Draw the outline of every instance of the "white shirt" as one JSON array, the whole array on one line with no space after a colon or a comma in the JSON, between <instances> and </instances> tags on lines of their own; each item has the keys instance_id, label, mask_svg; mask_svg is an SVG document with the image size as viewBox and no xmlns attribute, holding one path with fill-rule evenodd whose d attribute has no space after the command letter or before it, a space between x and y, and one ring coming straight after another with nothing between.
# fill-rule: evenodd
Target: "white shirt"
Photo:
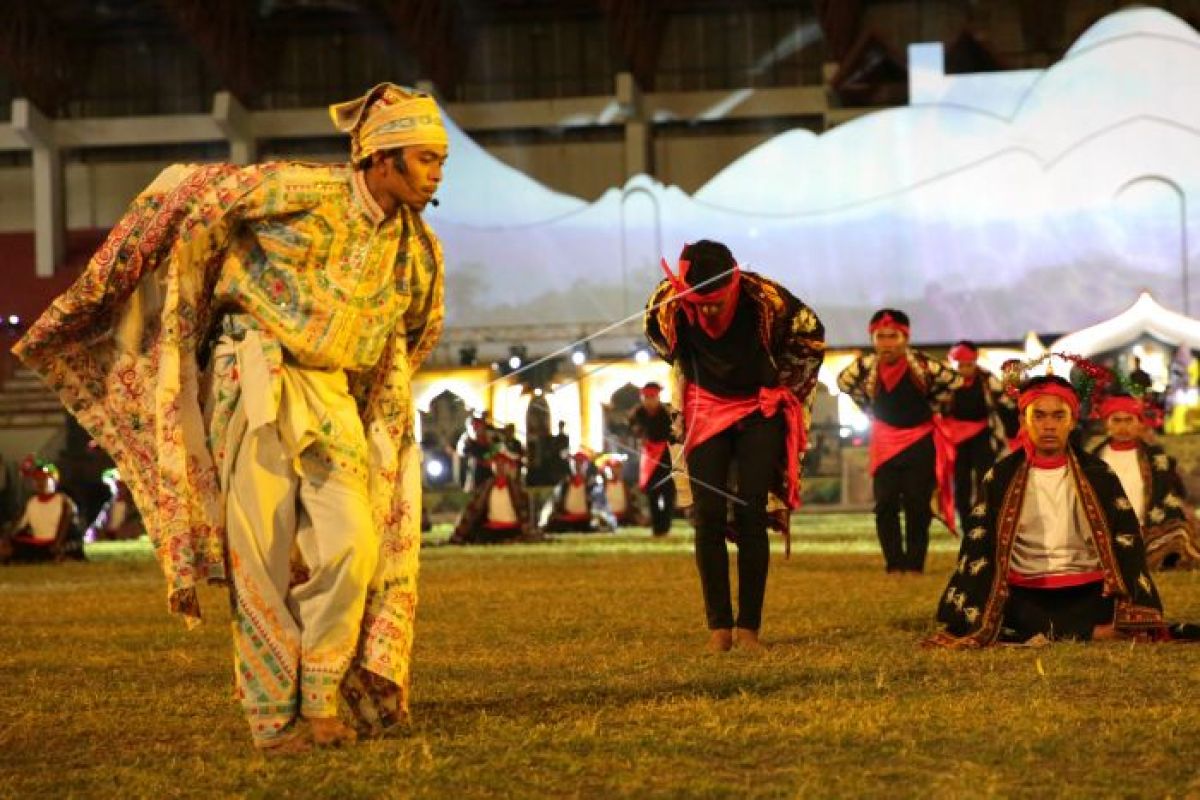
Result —
<instances>
[{"instance_id":1,"label":"white shirt","mask_svg":"<svg viewBox=\"0 0 1200 800\"><path fill-rule=\"evenodd\" d=\"M586 485L577 486L569 482L566 492L563 505L564 511L569 514L584 514L588 513Z\"/></svg>"},{"instance_id":2,"label":"white shirt","mask_svg":"<svg viewBox=\"0 0 1200 800\"><path fill-rule=\"evenodd\" d=\"M1144 522L1146 496L1144 482L1140 464L1139 449L1135 447L1127 450L1116 450L1107 444L1100 453L1101 457L1114 471L1117 475L1124 491L1135 511L1140 524Z\"/></svg>"},{"instance_id":3,"label":"white shirt","mask_svg":"<svg viewBox=\"0 0 1200 800\"><path fill-rule=\"evenodd\" d=\"M1010 569L1025 576L1061 575L1093 571L1101 567L1092 540L1093 536L1079 503L1073 480L1066 465L1053 469L1031 468L1011 556Z\"/></svg>"},{"instance_id":4,"label":"white shirt","mask_svg":"<svg viewBox=\"0 0 1200 800\"><path fill-rule=\"evenodd\" d=\"M606 484L605 491L607 500L611 512L615 514L622 514L626 511L627 505L626 489L622 481L611 481Z\"/></svg>"},{"instance_id":5,"label":"white shirt","mask_svg":"<svg viewBox=\"0 0 1200 800\"><path fill-rule=\"evenodd\" d=\"M506 488L493 487L489 492L487 521L492 523L511 524L518 521L512 501L510 491Z\"/></svg>"},{"instance_id":6,"label":"white shirt","mask_svg":"<svg viewBox=\"0 0 1200 800\"><path fill-rule=\"evenodd\" d=\"M63 513L73 513L73 504L65 494L57 493L44 502L36 496L29 498L23 516L17 524L17 531L28 526L32 538L44 541L50 541L57 538L59 526Z\"/></svg>"}]
</instances>

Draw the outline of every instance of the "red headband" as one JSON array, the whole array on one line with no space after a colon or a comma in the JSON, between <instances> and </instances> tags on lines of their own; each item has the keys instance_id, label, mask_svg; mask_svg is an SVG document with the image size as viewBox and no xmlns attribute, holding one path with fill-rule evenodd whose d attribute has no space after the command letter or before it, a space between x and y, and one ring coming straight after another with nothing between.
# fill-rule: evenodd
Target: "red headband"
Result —
<instances>
[{"instance_id":1,"label":"red headband","mask_svg":"<svg viewBox=\"0 0 1200 800\"><path fill-rule=\"evenodd\" d=\"M957 344L949 350L948 356L953 360L960 363L965 362L975 362L978 358L978 352L976 349L964 344Z\"/></svg>"},{"instance_id":2,"label":"red headband","mask_svg":"<svg viewBox=\"0 0 1200 800\"><path fill-rule=\"evenodd\" d=\"M1069 407L1074 417L1078 419L1080 401L1078 396L1072 388L1051 382L1037 385L1022 392L1018 399L1018 410L1023 414L1029 405L1039 398L1047 396L1057 397L1063 400Z\"/></svg>"},{"instance_id":3,"label":"red headband","mask_svg":"<svg viewBox=\"0 0 1200 800\"><path fill-rule=\"evenodd\" d=\"M1137 397L1119 395L1106 397L1100 405L1098 413L1102 419L1106 419L1110 416L1117 413L1127 413L1140 418L1145 409L1143 402Z\"/></svg>"},{"instance_id":4,"label":"red headband","mask_svg":"<svg viewBox=\"0 0 1200 800\"><path fill-rule=\"evenodd\" d=\"M884 315L874 322L869 324L868 331L872 336L876 331L884 329L893 329L903 333L907 338L910 334L910 327L899 322L889 313L885 313Z\"/></svg>"}]
</instances>

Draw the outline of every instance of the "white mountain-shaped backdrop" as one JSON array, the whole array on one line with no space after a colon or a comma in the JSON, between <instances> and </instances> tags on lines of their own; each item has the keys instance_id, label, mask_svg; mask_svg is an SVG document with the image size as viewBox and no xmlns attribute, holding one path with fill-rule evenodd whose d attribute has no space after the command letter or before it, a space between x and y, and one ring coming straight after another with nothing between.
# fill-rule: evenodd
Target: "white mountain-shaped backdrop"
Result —
<instances>
[{"instance_id":1,"label":"white mountain-shaped backdrop","mask_svg":"<svg viewBox=\"0 0 1200 800\"><path fill-rule=\"evenodd\" d=\"M781 134L732 163L692 196L642 175L590 202L552 191L491 156L456 129L440 208L428 215L446 245L450 326L572 322L601 325L637 312L659 277L658 256L673 259L684 242L707 238L725 241L743 264L777 278L819 312L834 345L864 342L866 317L878 306L896 306L911 312L917 341L1022 339L1027 331L1070 331L1118 313L1147 289L1168 308L1200 312L1200 274L1189 280L1200 236L1194 197L1200 185L1200 37L1188 24L1161 10L1137 9L1114 13L1089 28L1059 63L1046 70L923 77L910 106L867 115L819 136L803 129Z\"/></svg>"}]
</instances>

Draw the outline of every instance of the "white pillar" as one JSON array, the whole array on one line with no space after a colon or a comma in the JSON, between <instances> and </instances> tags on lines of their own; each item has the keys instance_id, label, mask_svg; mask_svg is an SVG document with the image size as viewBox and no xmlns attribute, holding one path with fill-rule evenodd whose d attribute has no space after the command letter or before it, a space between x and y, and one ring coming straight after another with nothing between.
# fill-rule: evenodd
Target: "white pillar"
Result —
<instances>
[{"instance_id":1,"label":"white pillar","mask_svg":"<svg viewBox=\"0 0 1200 800\"><path fill-rule=\"evenodd\" d=\"M65 252L65 237L64 172L60 152L55 140L52 120L47 117L27 99L15 99L12 103L12 127L31 148L32 162L36 271L38 277L51 277L56 267L62 260Z\"/></svg>"},{"instance_id":2,"label":"white pillar","mask_svg":"<svg viewBox=\"0 0 1200 800\"><path fill-rule=\"evenodd\" d=\"M645 119L642 93L631 73L622 72L617 74L615 84L617 102L624 118L624 163L626 180L638 174L653 174L653 147L651 122Z\"/></svg>"},{"instance_id":3,"label":"white pillar","mask_svg":"<svg viewBox=\"0 0 1200 800\"><path fill-rule=\"evenodd\" d=\"M229 142L230 163L244 165L253 163L257 157L257 149L250 116L246 109L231 92L222 91L215 94L212 115L218 127Z\"/></svg>"}]
</instances>

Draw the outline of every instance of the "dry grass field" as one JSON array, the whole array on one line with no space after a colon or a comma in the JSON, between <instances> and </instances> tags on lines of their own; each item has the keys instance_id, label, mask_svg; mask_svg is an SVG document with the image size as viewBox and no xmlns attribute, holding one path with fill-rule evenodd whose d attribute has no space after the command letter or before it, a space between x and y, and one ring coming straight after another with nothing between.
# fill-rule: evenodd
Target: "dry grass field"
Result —
<instances>
[{"instance_id":1,"label":"dry grass field","mask_svg":"<svg viewBox=\"0 0 1200 800\"><path fill-rule=\"evenodd\" d=\"M805 515L796 522L797 549L789 562L774 554L763 635L772 647L764 654L708 655L688 530L680 525L666 541L653 541L640 529L617 536L573 537L547 544L469 549L431 546L424 552L412 724L403 737L269 761L252 750L233 696L226 605L219 589L205 591L210 623L193 633L165 614L163 586L146 545L97 548L90 564L0 569L0 797L493 798L558 797L1200 797L1199 647L1099 644L952 654L919 649L956 546L939 532L926 577L898 578L884 575L866 515ZM1171 617L1200 619L1200 573L1163 576L1160 587Z\"/></svg>"}]
</instances>

